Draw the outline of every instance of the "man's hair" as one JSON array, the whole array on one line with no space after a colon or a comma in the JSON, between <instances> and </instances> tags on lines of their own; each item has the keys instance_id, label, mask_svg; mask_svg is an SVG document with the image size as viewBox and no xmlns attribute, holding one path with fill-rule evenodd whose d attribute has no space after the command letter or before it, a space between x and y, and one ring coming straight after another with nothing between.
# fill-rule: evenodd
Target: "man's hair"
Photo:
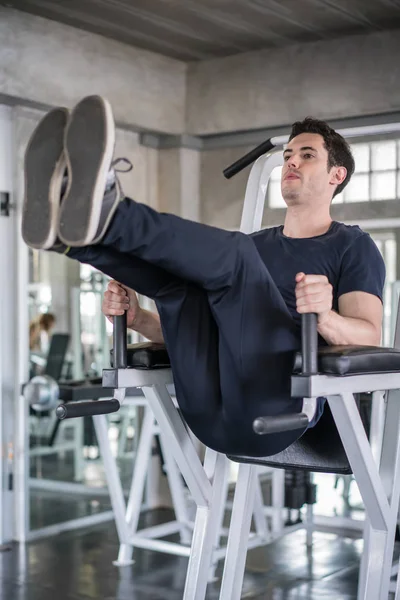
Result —
<instances>
[{"instance_id":1,"label":"man's hair","mask_svg":"<svg viewBox=\"0 0 400 600\"><path fill-rule=\"evenodd\" d=\"M312 117L308 117L301 121L293 123L289 141L295 137L303 133L309 133L318 134L322 136L324 140L324 146L328 153L328 173L333 166L339 167L342 166L347 169L347 174L345 179L335 190L333 197L342 192L348 183L355 169L355 162L349 145L345 139L325 122Z\"/></svg>"}]
</instances>

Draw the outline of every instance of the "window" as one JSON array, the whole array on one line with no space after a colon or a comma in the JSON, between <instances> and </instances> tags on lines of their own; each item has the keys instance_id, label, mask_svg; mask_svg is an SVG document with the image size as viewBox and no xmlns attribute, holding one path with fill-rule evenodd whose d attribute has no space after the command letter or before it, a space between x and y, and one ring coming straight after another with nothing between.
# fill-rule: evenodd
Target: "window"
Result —
<instances>
[{"instance_id":1,"label":"window","mask_svg":"<svg viewBox=\"0 0 400 600\"><path fill-rule=\"evenodd\" d=\"M396 141L385 141L381 142L371 143L371 171L384 171L389 170L396 169Z\"/></svg>"},{"instance_id":2,"label":"window","mask_svg":"<svg viewBox=\"0 0 400 600\"><path fill-rule=\"evenodd\" d=\"M354 202L369 201L369 175L362 173L354 173L354 174L350 181L347 185L343 192L345 202Z\"/></svg>"},{"instance_id":3,"label":"window","mask_svg":"<svg viewBox=\"0 0 400 600\"><path fill-rule=\"evenodd\" d=\"M396 199L396 171L385 171L381 172L371 172L371 189L370 196L371 200L387 200Z\"/></svg>"},{"instance_id":4,"label":"window","mask_svg":"<svg viewBox=\"0 0 400 600\"><path fill-rule=\"evenodd\" d=\"M352 152L355 162L355 173L368 173L370 170L370 148L368 144L352 144L351 147Z\"/></svg>"}]
</instances>

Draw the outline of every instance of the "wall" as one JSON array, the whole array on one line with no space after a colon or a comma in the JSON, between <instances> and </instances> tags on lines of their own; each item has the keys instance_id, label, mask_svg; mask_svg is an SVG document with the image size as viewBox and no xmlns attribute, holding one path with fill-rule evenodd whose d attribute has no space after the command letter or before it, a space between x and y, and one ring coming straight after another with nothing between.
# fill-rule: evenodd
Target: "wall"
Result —
<instances>
[{"instance_id":1,"label":"wall","mask_svg":"<svg viewBox=\"0 0 400 600\"><path fill-rule=\"evenodd\" d=\"M287 47L247 53L226 58L191 63L188 70L187 93L187 132L198 135L286 125L309 114L318 117L329 119L389 112L400 109L400 72L395 61L400 52L400 39L399 30L348 37L344 39L292 45Z\"/></svg>"},{"instance_id":2,"label":"wall","mask_svg":"<svg viewBox=\"0 0 400 600\"><path fill-rule=\"evenodd\" d=\"M201 219L204 223L228 229L235 229L239 228L248 175L250 171L250 166L229 180L225 179L222 172L228 166L251 149L248 145L243 147L227 148L204 151L201 155L201 182L200 191Z\"/></svg>"},{"instance_id":3,"label":"wall","mask_svg":"<svg viewBox=\"0 0 400 600\"><path fill-rule=\"evenodd\" d=\"M116 120L135 128L144 128L170 133L180 133L184 130L186 65L182 62L136 48L64 25L0 6L0 94L13 100L41 104L48 106L61 105L72 106L81 98L90 94L100 94L106 96L112 104Z\"/></svg>"}]
</instances>

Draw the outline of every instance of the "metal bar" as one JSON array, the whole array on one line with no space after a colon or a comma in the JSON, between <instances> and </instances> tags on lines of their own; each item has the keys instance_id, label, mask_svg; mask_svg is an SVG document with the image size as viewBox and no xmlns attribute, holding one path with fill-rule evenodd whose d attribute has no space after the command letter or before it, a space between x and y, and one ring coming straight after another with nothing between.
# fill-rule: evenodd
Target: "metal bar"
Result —
<instances>
[{"instance_id":1,"label":"metal bar","mask_svg":"<svg viewBox=\"0 0 400 600\"><path fill-rule=\"evenodd\" d=\"M288 143L290 134L276 136L265 140L256 147L237 160L223 171L224 176L228 179L232 177L238 173L258 159L264 157L266 153L274 149L279 150ZM400 123L387 123L368 126L355 127L339 129L337 132L346 138L355 138L357 137L379 135L393 133L400 131Z\"/></svg>"},{"instance_id":2,"label":"metal bar","mask_svg":"<svg viewBox=\"0 0 400 600\"><path fill-rule=\"evenodd\" d=\"M302 375L312 375L318 373L318 343L317 320L317 314L301 314L301 326L302 348Z\"/></svg>"},{"instance_id":3,"label":"metal bar","mask_svg":"<svg viewBox=\"0 0 400 600\"><path fill-rule=\"evenodd\" d=\"M283 156L281 152L276 152L266 157L267 156L263 156L256 161L251 170L247 183L243 208L240 227L240 231L248 234L261 229L265 202L268 185L272 171L277 167L283 165Z\"/></svg>"},{"instance_id":4,"label":"metal bar","mask_svg":"<svg viewBox=\"0 0 400 600\"><path fill-rule=\"evenodd\" d=\"M264 508L264 504L260 480L257 473L256 475L255 492L254 506L253 509L253 514L254 522L256 533L265 543L269 542L271 537L268 526L266 516L263 509Z\"/></svg>"},{"instance_id":5,"label":"metal bar","mask_svg":"<svg viewBox=\"0 0 400 600\"><path fill-rule=\"evenodd\" d=\"M148 386L173 384L173 378L171 369L156 369L152 370L127 368L128 369L119 369L116 371L117 385L111 387L122 388L142 388ZM103 374L103 386L104 384L104 376ZM107 369L103 372L107 373Z\"/></svg>"},{"instance_id":6,"label":"metal bar","mask_svg":"<svg viewBox=\"0 0 400 600\"><path fill-rule=\"evenodd\" d=\"M184 544L190 544L192 537L191 533L184 524L190 521L189 513L185 493L185 487L179 470L177 464L168 447L168 442L163 433L158 436L165 462L165 466L172 500L174 508L175 515L178 522L182 523L183 526L180 528L181 542Z\"/></svg>"},{"instance_id":7,"label":"metal bar","mask_svg":"<svg viewBox=\"0 0 400 600\"><path fill-rule=\"evenodd\" d=\"M217 505L217 513L215 518L215 522L212 563L209 575L209 581L215 580L215 572L217 568L219 557L217 554L217 549L221 547L221 539L224 533L224 528L223 526L226 508L226 504L229 491L229 466L230 462L228 458L224 456L225 469L221 469L220 495L220 502L218 507ZM224 556L227 548L223 548ZM228 532L224 534L226 535L228 535Z\"/></svg>"},{"instance_id":8,"label":"metal bar","mask_svg":"<svg viewBox=\"0 0 400 600\"><path fill-rule=\"evenodd\" d=\"M96 497L94 496L110 496L107 488L90 487L83 484L72 482L67 482L45 479L29 478L29 485L30 489L66 494L67 495L73 495L75 494Z\"/></svg>"},{"instance_id":9,"label":"metal bar","mask_svg":"<svg viewBox=\"0 0 400 600\"><path fill-rule=\"evenodd\" d=\"M96 525L110 521L114 519L113 511L107 511L98 514L80 518L71 520L53 525L30 531L27 537L27 541L33 541L47 537L50 537L68 531L79 529L84 527Z\"/></svg>"},{"instance_id":10,"label":"metal bar","mask_svg":"<svg viewBox=\"0 0 400 600\"><path fill-rule=\"evenodd\" d=\"M59 445L54 447L40 446L34 447L30 449L29 454L30 457L45 456L49 455L58 454L63 451L74 451L75 453L76 447L76 441L66 443L62 443Z\"/></svg>"},{"instance_id":11,"label":"metal bar","mask_svg":"<svg viewBox=\"0 0 400 600\"><path fill-rule=\"evenodd\" d=\"M198 506L209 506L212 491L210 481L208 480L198 455L180 413L176 409L170 395L164 385L155 385L152 387L144 387L143 391L158 423L167 438L170 449L188 486L194 500Z\"/></svg>"},{"instance_id":12,"label":"metal bar","mask_svg":"<svg viewBox=\"0 0 400 600\"><path fill-rule=\"evenodd\" d=\"M221 588L220 595L220 600L240 600L243 582L247 549L247 543L249 535L254 502L256 479L256 468L248 464L240 464L231 519L231 524L229 535Z\"/></svg>"},{"instance_id":13,"label":"metal bar","mask_svg":"<svg viewBox=\"0 0 400 600\"><path fill-rule=\"evenodd\" d=\"M365 583L361 577L360 584L360 592L363 593L362 600L387 600L390 576L387 585L381 586L385 583L383 579L384 561L388 544L388 532L382 530L378 531L370 527L368 544L364 549L365 557L363 557L366 571L362 573L365 575ZM390 572L392 557L388 566ZM393 551L393 544L390 549Z\"/></svg>"},{"instance_id":14,"label":"metal bar","mask_svg":"<svg viewBox=\"0 0 400 600\"><path fill-rule=\"evenodd\" d=\"M138 523L142 505L149 461L151 456L151 450L153 438L153 429L154 417L149 407L145 406L145 413L140 433L140 437L133 469L133 473L125 518L128 528L129 538L137 533ZM118 558L115 564L120 565L126 565L132 563L133 546L128 539L120 543Z\"/></svg>"},{"instance_id":15,"label":"metal bar","mask_svg":"<svg viewBox=\"0 0 400 600\"><path fill-rule=\"evenodd\" d=\"M127 368L127 316L126 312L122 315L113 317L113 366L116 368Z\"/></svg>"},{"instance_id":16,"label":"metal bar","mask_svg":"<svg viewBox=\"0 0 400 600\"><path fill-rule=\"evenodd\" d=\"M226 457L207 448L206 453L205 463L208 463L208 457L213 452L213 460L215 457L215 467L212 479L212 491L210 501L208 506L198 505L188 568L186 578L183 600L204 600L206 591L207 583L211 565L214 561L215 530L220 526L220 506L225 500L224 495L226 488L224 484L224 475L226 467Z\"/></svg>"},{"instance_id":17,"label":"metal bar","mask_svg":"<svg viewBox=\"0 0 400 600\"><path fill-rule=\"evenodd\" d=\"M343 376L317 375L307 378L309 382L309 392L311 397L324 397L328 395L335 396L343 394L354 394L364 392L370 392L387 390L400 388L400 373L392 373L368 374ZM292 380L296 379L297 376L293 376Z\"/></svg>"},{"instance_id":18,"label":"metal bar","mask_svg":"<svg viewBox=\"0 0 400 600\"><path fill-rule=\"evenodd\" d=\"M338 128L337 132L346 138L354 138L366 136L382 135L391 133L400 132L400 122L395 123L386 123L374 125ZM272 137L270 141L276 147L284 146L289 140L289 135L283 135L281 136Z\"/></svg>"},{"instance_id":19,"label":"metal bar","mask_svg":"<svg viewBox=\"0 0 400 600\"><path fill-rule=\"evenodd\" d=\"M392 562L399 503L400 499L400 390L390 390L387 395L386 415L384 428L382 438L382 448L380 462L380 474L383 487L390 503L390 520L381 577L381 596L383 600L389 594L390 580L390 573Z\"/></svg>"},{"instance_id":20,"label":"metal bar","mask_svg":"<svg viewBox=\"0 0 400 600\"><path fill-rule=\"evenodd\" d=\"M84 478L85 463L83 454L84 432L84 419L79 419L74 422L75 428L74 434L75 438L74 461L74 478L76 482L81 482Z\"/></svg>"},{"instance_id":21,"label":"metal bar","mask_svg":"<svg viewBox=\"0 0 400 600\"><path fill-rule=\"evenodd\" d=\"M285 471L281 469L274 469L272 473L272 531L274 535L276 535L283 530L284 526L283 514L284 504L284 493Z\"/></svg>"},{"instance_id":22,"label":"metal bar","mask_svg":"<svg viewBox=\"0 0 400 600\"><path fill-rule=\"evenodd\" d=\"M136 533L130 538L130 542L132 542L132 545L136 545L135 540L140 539L155 539L168 536L176 533L180 531L181 525L177 520L169 522L154 526L143 529L140 530Z\"/></svg>"},{"instance_id":23,"label":"metal bar","mask_svg":"<svg viewBox=\"0 0 400 600\"><path fill-rule=\"evenodd\" d=\"M328 396L327 398L344 447L355 477L373 530L387 532L390 520L390 507L384 491L378 468L373 458L371 450L353 394L345 393L340 396Z\"/></svg>"},{"instance_id":24,"label":"metal bar","mask_svg":"<svg viewBox=\"0 0 400 600\"><path fill-rule=\"evenodd\" d=\"M223 170L223 174L225 178L229 179L238 173L251 164L260 157L268 152L274 148L274 146L269 139L259 145L237 160L227 168Z\"/></svg>"},{"instance_id":25,"label":"metal bar","mask_svg":"<svg viewBox=\"0 0 400 600\"><path fill-rule=\"evenodd\" d=\"M190 556L190 547L175 543L162 540L147 539L139 536L134 536L130 541L135 547L160 552L177 556L188 557Z\"/></svg>"},{"instance_id":26,"label":"metal bar","mask_svg":"<svg viewBox=\"0 0 400 600\"><path fill-rule=\"evenodd\" d=\"M93 421L99 445L100 454L103 460L105 474L106 478L115 520L117 530L120 543L126 543L129 537L129 532L125 516L126 512L125 502L118 470L115 459L112 455L108 435L107 418L103 415L93 416Z\"/></svg>"}]
</instances>

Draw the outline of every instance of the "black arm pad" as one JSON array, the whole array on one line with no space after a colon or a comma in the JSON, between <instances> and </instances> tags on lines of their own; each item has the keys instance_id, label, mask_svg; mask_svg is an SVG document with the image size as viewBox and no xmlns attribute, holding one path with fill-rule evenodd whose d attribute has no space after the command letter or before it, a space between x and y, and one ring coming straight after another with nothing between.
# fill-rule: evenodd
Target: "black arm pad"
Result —
<instances>
[{"instance_id":1,"label":"black arm pad","mask_svg":"<svg viewBox=\"0 0 400 600\"><path fill-rule=\"evenodd\" d=\"M225 178L229 179L238 173L256 160L261 156L269 151L275 147L270 140L266 140L258 146L236 161L228 167L223 171Z\"/></svg>"},{"instance_id":2,"label":"black arm pad","mask_svg":"<svg viewBox=\"0 0 400 600\"><path fill-rule=\"evenodd\" d=\"M296 413L292 414L279 416L261 417L254 420L253 425L253 429L256 434L263 435L299 429L303 429L308 426L309 421L307 415L303 413Z\"/></svg>"},{"instance_id":3,"label":"black arm pad","mask_svg":"<svg viewBox=\"0 0 400 600\"><path fill-rule=\"evenodd\" d=\"M56 410L56 416L61 420L70 418L90 416L117 412L120 408L120 404L118 400L114 399L108 400L74 402L60 405Z\"/></svg>"}]
</instances>

